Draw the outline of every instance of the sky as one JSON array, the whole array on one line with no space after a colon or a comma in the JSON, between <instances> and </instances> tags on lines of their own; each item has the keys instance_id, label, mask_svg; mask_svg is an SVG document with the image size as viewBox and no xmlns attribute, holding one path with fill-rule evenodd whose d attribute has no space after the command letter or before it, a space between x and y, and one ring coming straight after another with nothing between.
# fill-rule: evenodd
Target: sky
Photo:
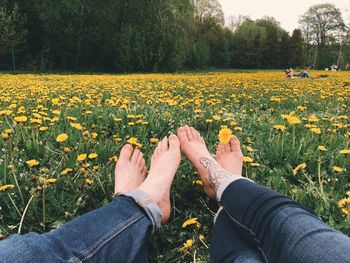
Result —
<instances>
[{"instance_id":1,"label":"sky","mask_svg":"<svg viewBox=\"0 0 350 263\"><path fill-rule=\"evenodd\" d=\"M329 3L335 4L342 11L344 20L349 24L350 22L350 0L296 0L292 1L274 0L219 0L222 6L226 20L230 16L247 15L254 19L260 18L266 15L271 16L281 23L282 28L290 32L291 32L296 28L298 28L298 23L299 17L305 13L309 7L316 4Z\"/></svg>"}]
</instances>

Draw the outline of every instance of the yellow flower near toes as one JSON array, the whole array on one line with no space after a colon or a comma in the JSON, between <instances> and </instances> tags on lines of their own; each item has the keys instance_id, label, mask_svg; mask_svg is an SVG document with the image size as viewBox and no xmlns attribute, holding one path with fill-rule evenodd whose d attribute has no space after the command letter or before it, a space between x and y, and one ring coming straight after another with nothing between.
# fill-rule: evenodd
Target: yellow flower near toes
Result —
<instances>
[{"instance_id":1,"label":"yellow flower near toes","mask_svg":"<svg viewBox=\"0 0 350 263\"><path fill-rule=\"evenodd\" d=\"M222 128L219 132L219 141L224 144L227 144L229 142L232 135L232 133L231 129L230 129L225 126L225 127Z\"/></svg>"}]
</instances>

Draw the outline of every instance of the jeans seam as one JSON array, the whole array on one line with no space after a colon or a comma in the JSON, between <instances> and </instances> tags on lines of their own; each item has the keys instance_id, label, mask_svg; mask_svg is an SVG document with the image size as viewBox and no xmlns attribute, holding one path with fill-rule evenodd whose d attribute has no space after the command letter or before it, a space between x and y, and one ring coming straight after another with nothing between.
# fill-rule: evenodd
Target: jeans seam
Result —
<instances>
[{"instance_id":1,"label":"jeans seam","mask_svg":"<svg viewBox=\"0 0 350 263\"><path fill-rule=\"evenodd\" d=\"M81 253L81 254L69 261L76 263L84 262L87 260L99 251L104 245L115 237L123 231L128 227L136 222L145 216L142 211L137 212L137 213L127 220L122 224L117 226L117 228L112 231L108 233L88 248Z\"/></svg>"},{"instance_id":2,"label":"jeans seam","mask_svg":"<svg viewBox=\"0 0 350 263\"><path fill-rule=\"evenodd\" d=\"M255 232L251 229L238 221L224 208L224 209L231 220L233 221L239 226L246 230L253 236L255 242L256 240L257 244L257 247L261 253L265 262L268 262L267 258L263 250L260 246L260 240L257 238L256 237Z\"/></svg>"}]
</instances>

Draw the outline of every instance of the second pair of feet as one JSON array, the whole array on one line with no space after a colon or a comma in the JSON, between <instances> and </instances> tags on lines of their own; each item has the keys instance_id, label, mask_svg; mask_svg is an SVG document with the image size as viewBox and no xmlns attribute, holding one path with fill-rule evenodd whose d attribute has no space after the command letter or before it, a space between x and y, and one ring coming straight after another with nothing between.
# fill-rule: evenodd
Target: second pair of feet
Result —
<instances>
[{"instance_id":1,"label":"second pair of feet","mask_svg":"<svg viewBox=\"0 0 350 263\"><path fill-rule=\"evenodd\" d=\"M243 159L243 155L240 147L240 143L237 137L232 136L229 143L225 144L219 143L217 147L216 157L215 158L210 154L200 133L192 127L186 125L178 129L177 135L172 135L163 139L157 146L152 156L150 170L146 178L147 170L146 163L142 152L128 144L123 147L120 153L120 157L116 165L115 172L115 193L124 193L134 189L138 189L144 191L152 201L158 204L162 213L162 223L164 223L169 219L170 213L170 190L173 179L180 164L181 156L182 152L194 166L197 170L204 187L205 192L209 198L215 198L218 190L221 184L228 180L232 181L241 178Z\"/></svg>"}]
</instances>

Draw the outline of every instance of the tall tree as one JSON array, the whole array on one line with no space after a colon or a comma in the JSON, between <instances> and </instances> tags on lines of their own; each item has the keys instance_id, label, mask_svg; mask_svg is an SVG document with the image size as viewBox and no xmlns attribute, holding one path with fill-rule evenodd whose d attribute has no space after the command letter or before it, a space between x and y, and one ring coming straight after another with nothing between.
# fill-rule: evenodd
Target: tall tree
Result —
<instances>
[{"instance_id":1,"label":"tall tree","mask_svg":"<svg viewBox=\"0 0 350 263\"><path fill-rule=\"evenodd\" d=\"M279 43L281 40L284 31L281 27L278 21L272 17L264 17L261 19L256 20L256 25L264 29L266 33L266 37L265 42L261 45L262 49L262 67L267 68L280 68L279 49Z\"/></svg>"},{"instance_id":2,"label":"tall tree","mask_svg":"<svg viewBox=\"0 0 350 263\"><path fill-rule=\"evenodd\" d=\"M292 35L290 39L290 49L292 53L290 63L292 67L299 67L303 65L304 44L303 42L302 33L300 29L294 29Z\"/></svg>"},{"instance_id":3,"label":"tall tree","mask_svg":"<svg viewBox=\"0 0 350 263\"><path fill-rule=\"evenodd\" d=\"M322 68L330 62L323 59L322 55L327 55L326 52L322 52L325 47L335 41L337 36L340 32L344 32L346 28L340 9L333 4L327 4L323 4L315 5L309 8L307 12L300 18L299 23L304 32L305 40L308 41L309 39L309 44L316 45L314 57L314 61L317 62L316 58L320 55L319 64Z\"/></svg>"},{"instance_id":4,"label":"tall tree","mask_svg":"<svg viewBox=\"0 0 350 263\"><path fill-rule=\"evenodd\" d=\"M17 3L14 3L12 9L13 10L9 10L4 6L0 7L0 56L5 54L9 54L11 51L12 57L12 67L15 71L16 67L15 58L15 53L16 49L23 48L25 40L26 32L23 26L25 22L25 16L21 12L18 7Z\"/></svg>"}]
</instances>

